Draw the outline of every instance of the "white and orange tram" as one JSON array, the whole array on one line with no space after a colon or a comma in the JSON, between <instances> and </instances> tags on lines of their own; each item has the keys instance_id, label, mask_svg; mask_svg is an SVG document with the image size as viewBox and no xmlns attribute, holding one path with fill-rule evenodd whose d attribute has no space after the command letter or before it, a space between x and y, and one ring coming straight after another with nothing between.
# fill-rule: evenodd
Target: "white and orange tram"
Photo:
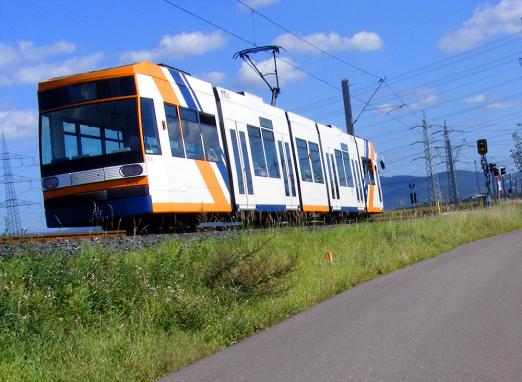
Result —
<instances>
[{"instance_id":1,"label":"white and orange tram","mask_svg":"<svg viewBox=\"0 0 522 382\"><path fill-rule=\"evenodd\" d=\"M376 152L371 142L265 103L259 97L246 93L238 93L212 85L173 67L144 62L136 64L53 79L39 83L38 91L40 122L40 161L46 221L49 227L68 227L94 225L101 222L164 218L191 219L201 214L233 216L242 211L256 211L262 213L283 213L291 211L326 214L359 214L378 213L384 209Z\"/></svg>"}]
</instances>

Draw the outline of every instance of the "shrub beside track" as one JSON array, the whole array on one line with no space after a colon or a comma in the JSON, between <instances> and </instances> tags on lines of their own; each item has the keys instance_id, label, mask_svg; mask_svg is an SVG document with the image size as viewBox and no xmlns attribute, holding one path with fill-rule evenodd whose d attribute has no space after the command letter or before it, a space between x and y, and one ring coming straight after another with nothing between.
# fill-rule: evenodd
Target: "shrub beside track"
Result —
<instances>
[{"instance_id":1,"label":"shrub beside track","mask_svg":"<svg viewBox=\"0 0 522 382\"><path fill-rule=\"evenodd\" d=\"M0 362L0 380L38 380L149 381L286 318L341 291L380 275L433 256L470 241L522 228L522 205L506 205L490 209L436 216L429 219L354 224L315 230L299 227L282 230L242 231L229 234L225 238L212 236L194 240L174 239L144 248L122 251L102 246L81 245L74 257L67 251L36 257L27 246L27 253L3 257L0 261L0 347L2 351ZM333 264L325 255L329 252L333 253Z\"/></svg>"}]
</instances>

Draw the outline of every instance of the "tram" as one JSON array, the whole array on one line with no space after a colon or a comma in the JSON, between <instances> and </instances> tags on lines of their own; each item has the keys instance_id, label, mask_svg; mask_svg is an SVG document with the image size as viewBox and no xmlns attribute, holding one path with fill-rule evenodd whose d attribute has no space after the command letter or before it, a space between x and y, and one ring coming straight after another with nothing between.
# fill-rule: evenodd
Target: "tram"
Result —
<instances>
[{"instance_id":1,"label":"tram","mask_svg":"<svg viewBox=\"0 0 522 382\"><path fill-rule=\"evenodd\" d=\"M260 97L215 86L178 69L145 61L130 65L52 79L38 83L40 163L47 227L73 227L105 224L109 222L156 221L160 219L191 220L202 214L232 218L242 211L255 211L261 214L282 214L297 211L307 214L335 215L340 214L361 215L383 212L383 202L377 153L372 143L365 139L347 134L334 126L321 124L299 115L264 103Z\"/></svg>"}]
</instances>

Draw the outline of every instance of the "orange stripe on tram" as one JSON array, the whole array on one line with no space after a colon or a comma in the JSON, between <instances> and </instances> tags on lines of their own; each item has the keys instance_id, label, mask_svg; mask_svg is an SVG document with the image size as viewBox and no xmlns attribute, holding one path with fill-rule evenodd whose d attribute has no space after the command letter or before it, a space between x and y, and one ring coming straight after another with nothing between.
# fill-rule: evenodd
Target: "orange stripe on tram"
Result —
<instances>
[{"instance_id":1,"label":"orange stripe on tram","mask_svg":"<svg viewBox=\"0 0 522 382\"><path fill-rule=\"evenodd\" d=\"M210 162L202 161L195 161L201 174L214 201L215 206L220 210L227 211L231 211L231 204L227 200L212 168Z\"/></svg>"},{"instance_id":2,"label":"orange stripe on tram","mask_svg":"<svg viewBox=\"0 0 522 382\"><path fill-rule=\"evenodd\" d=\"M142 73L148 75L152 77L164 101L164 102L176 105L180 105L179 104L177 97L172 86L165 75L161 67L157 65L152 64L148 62L144 62L136 65L137 72Z\"/></svg>"},{"instance_id":3,"label":"orange stripe on tram","mask_svg":"<svg viewBox=\"0 0 522 382\"><path fill-rule=\"evenodd\" d=\"M368 208L368 212L379 212L382 211L378 208L374 207L374 203L375 185L370 184L369 187L369 197ZM374 172L375 153L374 149L373 144L369 143L370 153L370 164L371 168L368 170ZM374 174L374 178L376 181L376 177L377 175L375 172Z\"/></svg>"},{"instance_id":4,"label":"orange stripe on tram","mask_svg":"<svg viewBox=\"0 0 522 382\"><path fill-rule=\"evenodd\" d=\"M329 212L329 206L319 205L303 205L303 212Z\"/></svg>"},{"instance_id":5,"label":"orange stripe on tram","mask_svg":"<svg viewBox=\"0 0 522 382\"><path fill-rule=\"evenodd\" d=\"M158 213L176 212L180 213L207 212L231 212L231 205L226 198L217 179L210 162L195 160L195 162L212 197L214 203L168 203L153 203L153 212Z\"/></svg>"}]
</instances>

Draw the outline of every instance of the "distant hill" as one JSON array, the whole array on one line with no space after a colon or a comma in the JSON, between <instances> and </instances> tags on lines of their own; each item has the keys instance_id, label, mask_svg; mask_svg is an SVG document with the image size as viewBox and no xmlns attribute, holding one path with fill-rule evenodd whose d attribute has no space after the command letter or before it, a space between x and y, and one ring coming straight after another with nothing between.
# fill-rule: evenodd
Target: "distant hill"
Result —
<instances>
[{"instance_id":1,"label":"distant hill","mask_svg":"<svg viewBox=\"0 0 522 382\"><path fill-rule=\"evenodd\" d=\"M426 177L401 175L399 176L385 177L381 177L381 181L384 197L384 204L385 210L392 210L397 208L410 206L410 194L409 184L415 184L415 190L417 194L418 205L427 202L427 191L426 193L427 182ZM457 179L460 199L465 198L478 193L476 185L476 173L472 171L461 170L457 170ZM447 198L448 190L448 179L447 172L440 172L438 176L441 191ZM484 191L484 178L482 173L478 173L479 179L479 183L481 188L480 192Z\"/></svg>"}]
</instances>

